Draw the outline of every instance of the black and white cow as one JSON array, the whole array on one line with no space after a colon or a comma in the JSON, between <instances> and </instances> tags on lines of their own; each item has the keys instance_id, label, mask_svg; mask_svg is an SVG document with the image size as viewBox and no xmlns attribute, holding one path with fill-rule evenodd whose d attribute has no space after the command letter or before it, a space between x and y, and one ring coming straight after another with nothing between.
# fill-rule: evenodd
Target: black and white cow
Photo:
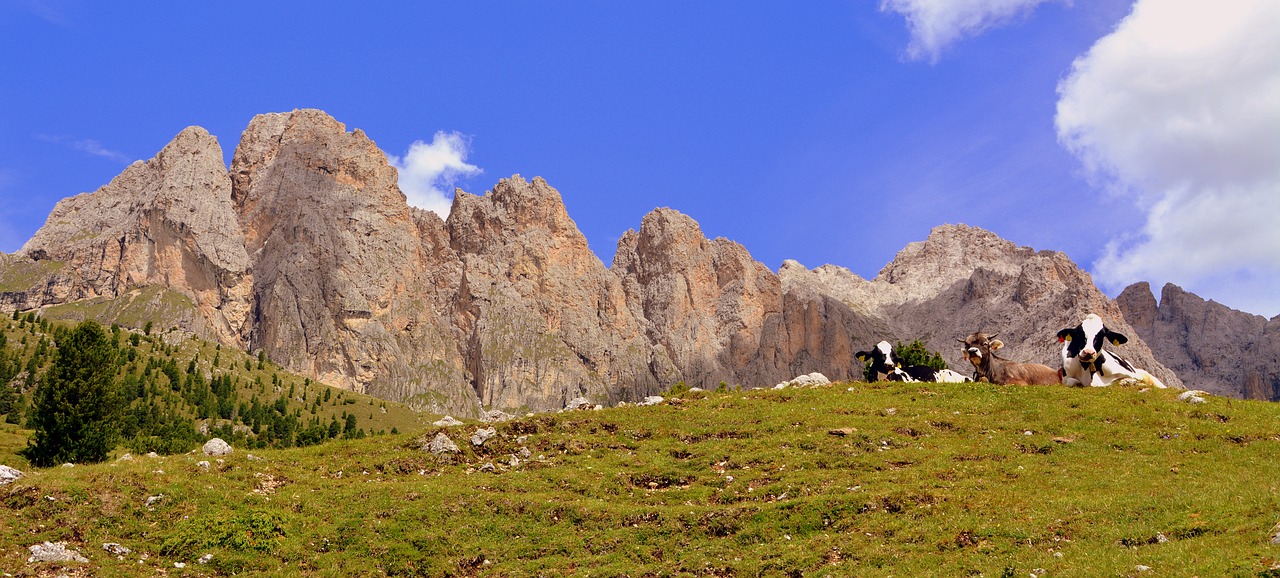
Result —
<instances>
[{"instance_id":1,"label":"black and white cow","mask_svg":"<svg viewBox=\"0 0 1280 578\"><path fill-rule=\"evenodd\" d=\"M1077 326L1060 330L1057 334L1059 341L1064 343L1062 351L1064 384L1078 386L1108 386L1120 379L1130 379L1159 388L1166 387L1161 381L1143 369L1137 368L1114 352L1106 352L1102 350L1107 341L1117 346L1127 342L1127 336L1108 329L1099 316L1091 313Z\"/></svg>"},{"instance_id":2,"label":"black and white cow","mask_svg":"<svg viewBox=\"0 0 1280 578\"><path fill-rule=\"evenodd\" d=\"M859 351L854 356L864 363L870 361L877 381L954 383L973 381L969 378L949 369L937 369L925 366L910 366L903 368L895 350L889 342L882 341L869 351Z\"/></svg>"}]
</instances>

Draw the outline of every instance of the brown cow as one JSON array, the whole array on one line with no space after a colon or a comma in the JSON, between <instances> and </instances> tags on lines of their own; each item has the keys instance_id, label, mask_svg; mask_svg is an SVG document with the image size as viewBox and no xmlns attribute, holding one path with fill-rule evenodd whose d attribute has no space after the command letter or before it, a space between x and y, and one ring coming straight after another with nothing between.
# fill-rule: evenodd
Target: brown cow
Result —
<instances>
[{"instance_id":1,"label":"brown cow","mask_svg":"<svg viewBox=\"0 0 1280 578\"><path fill-rule=\"evenodd\" d=\"M1042 364L1014 362L995 355L994 351L1005 345L993 335L989 335L980 332L971 334L965 339L957 340L964 344L964 356L975 366L975 379L998 384L1028 385L1035 384L1061 384L1060 372Z\"/></svg>"}]
</instances>

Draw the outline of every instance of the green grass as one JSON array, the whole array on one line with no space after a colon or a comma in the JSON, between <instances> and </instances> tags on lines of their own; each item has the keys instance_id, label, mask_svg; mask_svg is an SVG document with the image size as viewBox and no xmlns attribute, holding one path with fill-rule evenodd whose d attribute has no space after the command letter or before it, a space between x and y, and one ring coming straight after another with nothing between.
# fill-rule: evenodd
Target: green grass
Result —
<instances>
[{"instance_id":1,"label":"green grass","mask_svg":"<svg viewBox=\"0 0 1280 578\"><path fill-rule=\"evenodd\" d=\"M183 319L189 320L198 316L196 305L186 295L157 286L147 286L133 290L116 298L99 297L50 306L43 309L41 316L51 320L80 321L86 319L94 319L109 325L114 322L126 327L141 328L150 320L158 327L178 326Z\"/></svg>"},{"instance_id":2,"label":"green grass","mask_svg":"<svg viewBox=\"0 0 1280 578\"><path fill-rule=\"evenodd\" d=\"M7 292L21 292L30 291L37 288L38 283L65 266L62 262L46 260L32 262L6 255L0 255L0 293Z\"/></svg>"},{"instance_id":3,"label":"green grass","mask_svg":"<svg viewBox=\"0 0 1280 578\"><path fill-rule=\"evenodd\" d=\"M1206 406L1178 402L1175 392L1117 388L1009 387L988 385L841 384L818 389L689 394L667 405L532 416L496 425L499 436L478 449L466 441L478 423L287 450L236 452L207 471L197 468L198 454L35 471L0 491L0 568L14 575L54 574L56 565L27 565L26 545L64 539L91 559L88 572L100 576L200 575L331 576L1026 576L1040 568L1050 576L1267 576L1278 563L1280 547L1269 544L1272 529L1280 520L1280 412L1274 404L1213 398ZM438 458L419 447L441 430L462 447L460 454ZM103 542L118 542L134 550L121 562L101 549ZM0 452L12 447L7 430L0 432ZM206 552L214 556L207 566L194 563ZM164 499L147 508L147 497L164 494ZM512 465L525 447L531 456Z\"/></svg>"}]
</instances>

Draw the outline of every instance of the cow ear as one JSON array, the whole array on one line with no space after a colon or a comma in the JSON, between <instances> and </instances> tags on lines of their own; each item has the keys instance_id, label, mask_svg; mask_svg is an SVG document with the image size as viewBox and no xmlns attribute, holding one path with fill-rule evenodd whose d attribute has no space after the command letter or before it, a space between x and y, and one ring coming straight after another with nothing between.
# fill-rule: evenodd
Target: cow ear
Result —
<instances>
[{"instance_id":1,"label":"cow ear","mask_svg":"<svg viewBox=\"0 0 1280 578\"><path fill-rule=\"evenodd\" d=\"M870 356L868 352L864 351L860 351L856 353L855 352L855 356L859 361L866 362Z\"/></svg>"},{"instance_id":2,"label":"cow ear","mask_svg":"<svg viewBox=\"0 0 1280 578\"><path fill-rule=\"evenodd\" d=\"M989 342L989 346L992 351L1002 348L1004 345L1002 341L998 340L992 340Z\"/></svg>"},{"instance_id":3,"label":"cow ear","mask_svg":"<svg viewBox=\"0 0 1280 578\"><path fill-rule=\"evenodd\" d=\"M1061 330L1057 334L1058 342L1071 341L1071 334L1072 328L1066 328Z\"/></svg>"},{"instance_id":4,"label":"cow ear","mask_svg":"<svg viewBox=\"0 0 1280 578\"><path fill-rule=\"evenodd\" d=\"M1127 338L1125 335L1107 330L1107 337L1113 345L1119 346L1127 342Z\"/></svg>"}]
</instances>

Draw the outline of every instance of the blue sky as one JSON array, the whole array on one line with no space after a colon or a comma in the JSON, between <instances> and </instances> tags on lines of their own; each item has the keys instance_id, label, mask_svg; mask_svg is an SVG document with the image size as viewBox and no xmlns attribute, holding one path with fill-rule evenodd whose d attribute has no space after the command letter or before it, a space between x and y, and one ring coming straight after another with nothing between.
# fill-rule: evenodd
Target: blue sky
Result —
<instances>
[{"instance_id":1,"label":"blue sky","mask_svg":"<svg viewBox=\"0 0 1280 578\"><path fill-rule=\"evenodd\" d=\"M903 247L944 222L980 226L1022 245L1065 252L1113 295L1131 281L1171 282L1227 305L1270 316L1280 313L1280 209L1280 128L1278 120L1280 49L1273 38L1280 12L1262 2L1210 3L1168 0L1061 2L1038 0L922 0L704 3L518 2L103 3L72 0L0 0L0 251L16 252L62 197L99 188L135 159L149 159L186 125L201 125L217 136L229 160L241 132L255 114L317 107L373 138L418 183L401 185L482 193L506 175L542 176L562 193L568 210L604 262L610 264L618 237L655 207L670 206L695 218L709 236L733 238L771 269L792 258L812 268L830 262L870 279Z\"/></svg>"}]
</instances>

